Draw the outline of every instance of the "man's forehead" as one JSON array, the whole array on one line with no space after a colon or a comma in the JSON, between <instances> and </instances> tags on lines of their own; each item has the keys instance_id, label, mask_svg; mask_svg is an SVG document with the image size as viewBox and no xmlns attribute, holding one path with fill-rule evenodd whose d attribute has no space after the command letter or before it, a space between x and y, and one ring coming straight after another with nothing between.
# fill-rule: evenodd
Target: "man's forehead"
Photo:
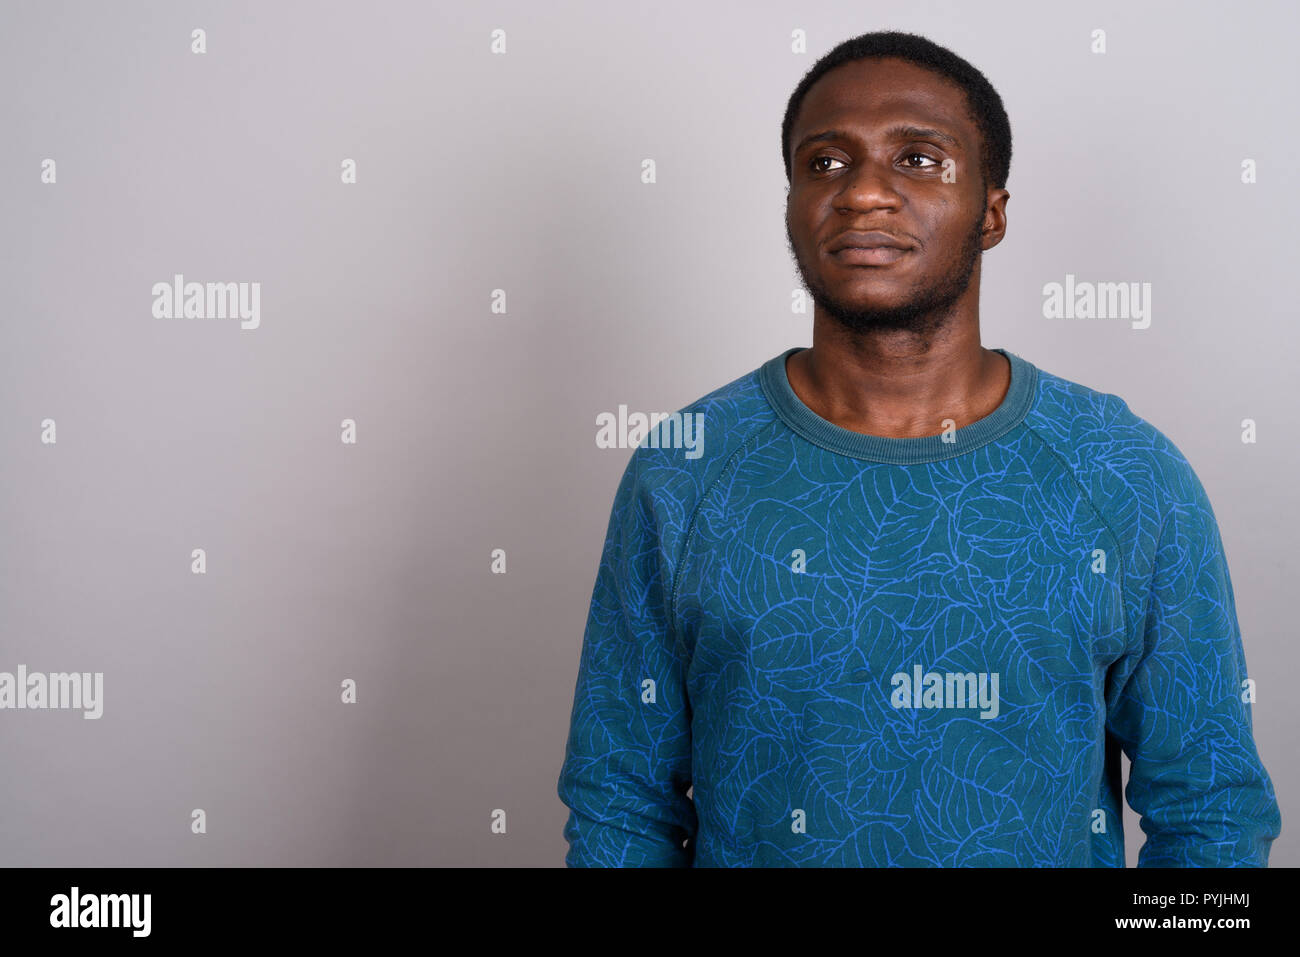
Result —
<instances>
[{"instance_id":1,"label":"man's forehead","mask_svg":"<svg viewBox=\"0 0 1300 957\"><path fill-rule=\"evenodd\" d=\"M813 121L820 127L845 128L850 125L920 121L917 125L940 125L956 135L971 128L964 91L953 82L928 70L897 60L864 60L841 65L821 77L808 92L801 106L797 123L798 132L808 132Z\"/></svg>"},{"instance_id":2,"label":"man's forehead","mask_svg":"<svg viewBox=\"0 0 1300 957\"><path fill-rule=\"evenodd\" d=\"M910 82L914 74L907 75L908 82L895 82L879 72L871 75L841 75L823 86L823 82L844 68L835 68L811 88L802 104L792 131L792 142L797 143L808 134L824 130L843 130L849 134L897 126L926 126L945 131L962 141L976 134L975 126L967 109L965 91L938 75L918 69L927 82Z\"/></svg>"}]
</instances>

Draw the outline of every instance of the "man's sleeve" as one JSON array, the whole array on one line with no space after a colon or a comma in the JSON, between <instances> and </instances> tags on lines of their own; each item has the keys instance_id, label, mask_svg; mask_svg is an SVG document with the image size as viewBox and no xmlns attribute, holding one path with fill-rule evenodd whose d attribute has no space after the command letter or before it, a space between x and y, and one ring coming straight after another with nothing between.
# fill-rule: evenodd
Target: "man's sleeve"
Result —
<instances>
[{"instance_id":1,"label":"man's sleeve","mask_svg":"<svg viewBox=\"0 0 1300 957\"><path fill-rule=\"evenodd\" d=\"M1138 857L1138 867L1267 867L1270 844L1280 834L1280 813L1270 779L1256 751L1246 683L1248 675L1227 561L1215 515L1202 484L1182 458L1180 489L1158 535L1141 649L1117 663L1115 693L1108 693L1108 729L1132 761L1126 795L1147 837Z\"/></svg>"},{"instance_id":2,"label":"man's sleeve","mask_svg":"<svg viewBox=\"0 0 1300 957\"><path fill-rule=\"evenodd\" d=\"M570 811L564 832L569 844L567 866L691 866L697 821L694 804L686 792L691 782L691 728L683 662L679 659L669 608L673 573L670 543L664 541L666 527L677 528L678 508L654 494L646 478L654 466L650 454L666 454L639 447L634 453L617 490L590 607L581 654L565 760L558 781L558 794Z\"/></svg>"}]
</instances>

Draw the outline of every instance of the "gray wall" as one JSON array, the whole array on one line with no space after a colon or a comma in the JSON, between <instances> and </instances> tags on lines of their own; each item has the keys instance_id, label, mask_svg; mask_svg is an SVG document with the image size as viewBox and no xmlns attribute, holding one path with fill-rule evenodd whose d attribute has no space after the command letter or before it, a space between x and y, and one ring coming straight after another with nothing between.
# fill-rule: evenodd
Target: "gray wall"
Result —
<instances>
[{"instance_id":1,"label":"gray wall","mask_svg":"<svg viewBox=\"0 0 1300 957\"><path fill-rule=\"evenodd\" d=\"M796 272L784 244L780 118L795 82L821 53L849 36L882 27L920 32L970 58L1002 92L1015 134L1007 240L984 257L983 343L1008 348L1051 372L1121 396L1183 448L1209 490L1226 542L1251 674L1259 680L1256 741L1279 794L1285 824L1271 862L1300 863L1296 778L1294 473L1297 223L1295 4L935 3L913 8L855 3L49 3L0 6L0 268L5 300L0 355L0 670L104 672L102 718L71 711L0 711L0 863L20 865L560 865L565 811L556 796L585 616L614 487L631 451L594 444L598 411L675 409L811 337L811 316L790 314ZM1152 283L1152 325L1043 318L1042 287L1065 278ZM193 282L260 282L260 321L154 318L152 285L180 273ZM1089 52L1092 29L1106 29L1108 53ZM1258 421L1258 443L1242 444L1242 419ZM492 549L506 549L507 574L491 574ZM192 29L206 29L207 53L191 53ZM356 420L357 443L340 442L341 420ZM642 159L656 160L657 183L640 182ZM357 681L356 704L339 701L344 678ZM1258 183L1240 182L1245 158L1258 163ZM192 809L206 811L207 833L191 833ZM808 53L791 52L793 30L807 31ZM504 836L489 829L495 808L508 814ZM206 550L206 574L191 573L194 548ZM357 161L357 183L340 182L346 158ZM492 312L492 290L506 290L506 314ZM45 159L57 162L57 183L40 181ZM57 443L41 442L43 420L55 420ZM1142 837L1128 817L1130 864ZM508 52L490 52L499 27Z\"/></svg>"}]
</instances>

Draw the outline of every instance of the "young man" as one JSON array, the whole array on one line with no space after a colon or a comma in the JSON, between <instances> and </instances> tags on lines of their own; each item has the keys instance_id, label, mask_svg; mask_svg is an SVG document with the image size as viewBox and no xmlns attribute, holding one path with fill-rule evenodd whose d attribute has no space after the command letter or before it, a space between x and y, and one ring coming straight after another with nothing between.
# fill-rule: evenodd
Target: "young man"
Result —
<instances>
[{"instance_id":1,"label":"young man","mask_svg":"<svg viewBox=\"0 0 1300 957\"><path fill-rule=\"evenodd\" d=\"M1250 687L1223 545L1207 493L1178 448L1118 398L1059 378L1006 350L981 347L978 308L981 254L1005 236L1011 135L1000 97L979 71L949 51L912 34L878 33L847 41L816 64L792 94L783 126L789 245L815 305L812 348L789 350L682 411L703 416L704 455L686 455L670 418L635 449L617 492L588 618L559 793L568 808L569 866L1123 866L1120 749L1132 760L1127 796L1147 835L1139 866L1264 866L1281 814L1253 740Z\"/></svg>"}]
</instances>

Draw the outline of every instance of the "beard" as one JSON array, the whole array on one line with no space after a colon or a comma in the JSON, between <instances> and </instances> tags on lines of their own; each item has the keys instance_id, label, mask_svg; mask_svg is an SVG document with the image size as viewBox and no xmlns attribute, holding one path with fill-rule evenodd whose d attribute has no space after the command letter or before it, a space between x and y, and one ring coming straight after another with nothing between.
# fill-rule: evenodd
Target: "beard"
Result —
<instances>
[{"instance_id":1,"label":"beard","mask_svg":"<svg viewBox=\"0 0 1300 957\"><path fill-rule=\"evenodd\" d=\"M923 339L929 339L948 322L952 315L951 308L968 288L981 252L983 211L967 233L955 262L938 282L928 283L912 289L906 301L892 306L853 305L835 298L819 280L817 274L796 254L787 218L787 242L805 287L823 312L856 338L884 330L909 332Z\"/></svg>"}]
</instances>

